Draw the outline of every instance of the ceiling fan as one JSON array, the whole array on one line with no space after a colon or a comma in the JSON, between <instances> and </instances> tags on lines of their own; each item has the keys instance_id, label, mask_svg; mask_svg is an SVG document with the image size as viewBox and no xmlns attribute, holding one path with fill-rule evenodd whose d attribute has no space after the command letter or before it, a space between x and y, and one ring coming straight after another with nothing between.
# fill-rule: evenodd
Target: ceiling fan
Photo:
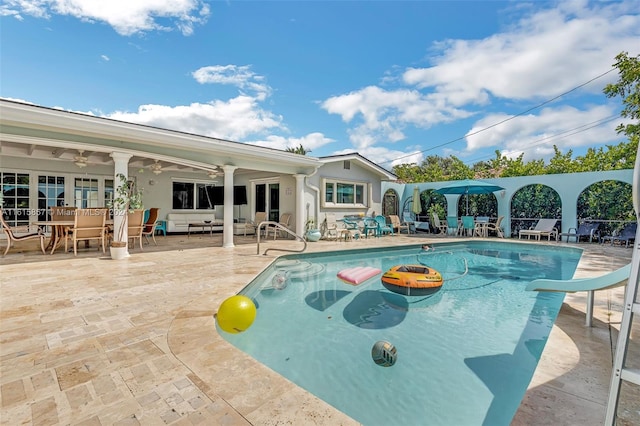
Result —
<instances>
[{"instance_id":1,"label":"ceiling fan","mask_svg":"<svg viewBox=\"0 0 640 426\"><path fill-rule=\"evenodd\" d=\"M88 157L83 156L84 150L78 150L79 154L75 156L74 157L74 163L77 167L82 168L86 167L88 164Z\"/></svg>"},{"instance_id":2,"label":"ceiling fan","mask_svg":"<svg viewBox=\"0 0 640 426\"><path fill-rule=\"evenodd\" d=\"M162 173L162 166L159 162L159 160L155 160L155 163L150 166L150 170L156 175L158 175Z\"/></svg>"}]
</instances>

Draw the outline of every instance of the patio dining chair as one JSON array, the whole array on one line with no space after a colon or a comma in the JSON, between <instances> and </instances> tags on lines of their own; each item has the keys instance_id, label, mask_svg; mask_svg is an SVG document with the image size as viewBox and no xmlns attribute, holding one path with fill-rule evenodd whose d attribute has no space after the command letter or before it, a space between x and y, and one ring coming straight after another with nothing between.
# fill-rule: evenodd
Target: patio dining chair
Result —
<instances>
[{"instance_id":1,"label":"patio dining chair","mask_svg":"<svg viewBox=\"0 0 640 426\"><path fill-rule=\"evenodd\" d=\"M149 237L150 235L155 245L157 245L155 238L156 229L158 221L159 213L160 208L150 208L145 216L147 216L145 220L143 229L142 234L149 244Z\"/></svg>"},{"instance_id":2,"label":"patio dining chair","mask_svg":"<svg viewBox=\"0 0 640 426\"><path fill-rule=\"evenodd\" d=\"M45 254L45 246L44 244L45 236L42 229L38 228L37 232L29 232L25 234L20 234L20 227L12 228L5 220L3 214L2 209L0 209L0 220L3 232L6 234L7 238L6 242L7 246L3 254L4 257L9 251L12 246L14 242L24 241L34 239L39 239L41 248L43 254Z\"/></svg>"},{"instance_id":3,"label":"patio dining chair","mask_svg":"<svg viewBox=\"0 0 640 426\"><path fill-rule=\"evenodd\" d=\"M363 231L365 238L368 238L370 234L376 237L380 236L379 231L379 225L375 218L368 217L364 217L366 218L363 218Z\"/></svg>"},{"instance_id":4,"label":"patio dining chair","mask_svg":"<svg viewBox=\"0 0 640 426\"><path fill-rule=\"evenodd\" d=\"M447 234L448 232L448 225L449 224L440 222L440 220L437 213L433 212L432 215L433 220L433 224L435 228L438 232L440 234Z\"/></svg>"},{"instance_id":5,"label":"patio dining chair","mask_svg":"<svg viewBox=\"0 0 640 426\"><path fill-rule=\"evenodd\" d=\"M287 235L279 227L272 225L268 225L266 228L266 237L273 233L273 237L274 241L279 235ZM278 223L279 225L289 229L289 224L291 217L291 213L283 213L280 217Z\"/></svg>"},{"instance_id":6,"label":"patio dining chair","mask_svg":"<svg viewBox=\"0 0 640 426\"><path fill-rule=\"evenodd\" d=\"M504 217L505 216L499 216L496 221L497 222L488 222L485 226L486 236L489 236L490 233L493 232L497 235L496 236L500 238L504 238L504 233L501 227L501 222L503 221Z\"/></svg>"},{"instance_id":7,"label":"patio dining chair","mask_svg":"<svg viewBox=\"0 0 640 426\"><path fill-rule=\"evenodd\" d=\"M557 241L558 237L558 231L555 227L556 222L557 224L557 219L544 218L539 220L534 228L525 230L519 230L519 240L523 236L527 236L529 240L534 235L538 241L541 237L546 236L549 241L553 235Z\"/></svg>"},{"instance_id":8,"label":"patio dining chair","mask_svg":"<svg viewBox=\"0 0 640 426\"><path fill-rule=\"evenodd\" d=\"M245 224L244 232L244 236L246 236L247 232L247 230L252 230L255 236L258 232L258 226L259 226L261 222L263 222L267 220L267 216L266 212L262 212L258 211L259 212L255 212L254 220Z\"/></svg>"},{"instance_id":9,"label":"patio dining chair","mask_svg":"<svg viewBox=\"0 0 640 426\"><path fill-rule=\"evenodd\" d=\"M141 250L143 249L142 242L143 231L145 226L144 219L144 209L138 209L129 212L127 222L127 235L128 239L135 243L136 238L139 242L139 246Z\"/></svg>"},{"instance_id":10,"label":"patio dining chair","mask_svg":"<svg viewBox=\"0 0 640 426\"><path fill-rule=\"evenodd\" d=\"M462 235L471 236L476 236L476 225L475 220L473 216L462 216L461 219L461 227L459 231Z\"/></svg>"},{"instance_id":11,"label":"patio dining chair","mask_svg":"<svg viewBox=\"0 0 640 426\"><path fill-rule=\"evenodd\" d=\"M77 256L77 247L79 241L85 241L98 240L104 254L105 251L106 227L105 229L106 218L108 210L104 208L88 208L86 209L76 209L74 217L74 226L67 231L73 245L74 256ZM67 242L69 238L65 238L65 253L68 249Z\"/></svg>"},{"instance_id":12,"label":"patio dining chair","mask_svg":"<svg viewBox=\"0 0 640 426\"><path fill-rule=\"evenodd\" d=\"M455 236L459 235L460 231L460 223L457 217L455 216L447 216L447 234Z\"/></svg>"}]
</instances>

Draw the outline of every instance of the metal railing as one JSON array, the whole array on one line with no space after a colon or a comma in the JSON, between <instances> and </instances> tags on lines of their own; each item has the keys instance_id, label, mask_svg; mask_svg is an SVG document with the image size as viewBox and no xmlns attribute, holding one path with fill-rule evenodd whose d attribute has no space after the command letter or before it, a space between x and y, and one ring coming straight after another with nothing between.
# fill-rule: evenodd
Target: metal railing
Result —
<instances>
[{"instance_id":1,"label":"metal railing","mask_svg":"<svg viewBox=\"0 0 640 426\"><path fill-rule=\"evenodd\" d=\"M292 252L296 253L305 251L307 247L307 243L305 239L301 236L292 231L288 228L284 226L277 222L271 221L264 221L260 222L256 228L257 246L257 254L260 254L260 243L262 231L263 227L266 232L267 226L274 228L273 232L283 231L292 236L296 239L302 241L304 245L302 249L298 250L279 248L272 247L267 249L262 255L266 255L269 251L274 250L279 251Z\"/></svg>"}]
</instances>

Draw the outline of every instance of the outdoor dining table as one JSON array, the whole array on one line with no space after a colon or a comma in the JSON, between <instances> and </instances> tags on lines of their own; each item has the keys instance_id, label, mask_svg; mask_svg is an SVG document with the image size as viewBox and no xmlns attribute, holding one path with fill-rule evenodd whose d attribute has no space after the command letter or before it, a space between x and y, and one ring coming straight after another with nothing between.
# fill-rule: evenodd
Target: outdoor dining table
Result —
<instances>
[{"instance_id":1,"label":"outdoor dining table","mask_svg":"<svg viewBox=\"0 0 640 426\"><path fill-rule=\"evenodd\" d=\"M55 221L49 220L45 221L37 221L32 223L39 227L51 227L51 234L48 245L46 246L46 250L50 250L52 255L57 248L62 242L65 228L69 228L75 226L75 220L57 220ZM113 219L107 219L104 225L113 226Z\"/></svg>"}]
</instances>

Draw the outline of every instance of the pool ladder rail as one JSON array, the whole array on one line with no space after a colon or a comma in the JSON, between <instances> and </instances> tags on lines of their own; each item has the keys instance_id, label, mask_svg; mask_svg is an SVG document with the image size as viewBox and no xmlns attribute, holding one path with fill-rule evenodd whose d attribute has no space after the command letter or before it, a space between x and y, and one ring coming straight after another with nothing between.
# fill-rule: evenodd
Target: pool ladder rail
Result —
<instances>
[{"instance_id":1,"label":"pool ladder rail","mask_svg":"<svg viewBox=\"0 0 640 426\"><path fill-rule=\"evenodd\" d=\"M294 239L299 240L304 244L303 248L298 250L270 247L262 254L266 256L269 251L279 251L292 252L297 253L306 251L307 246L307 242L304 237L297 234L288 228L284 226L278 222L272 221L264 221L259 223L256 229L257 243L257 254L260 254L260 245L262 230L266 230L267 226L275 228L273 232L283 231L288 234L294 237Z\"/></svg>"}]
</instances>

